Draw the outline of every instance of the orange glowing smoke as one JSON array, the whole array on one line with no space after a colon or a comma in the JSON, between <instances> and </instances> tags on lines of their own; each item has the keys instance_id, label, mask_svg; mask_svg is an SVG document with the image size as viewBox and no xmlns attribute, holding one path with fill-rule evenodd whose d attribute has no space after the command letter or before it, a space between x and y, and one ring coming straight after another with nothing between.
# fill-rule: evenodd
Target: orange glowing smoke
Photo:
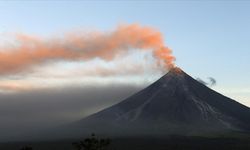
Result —
<instances>
[{"instance_id":1,"label":"orange glowing smoke","mask_svg":"<svg viewBox=\"0 0 250 150\"><path fill-rule=\"evenodd\" d=\"M135 49L136 50L152 50L154 56L159 64L164 65L168 69L173 67L175 58L171 54L171 50L164 45L163 38L160 32L148 27L142 27L136 24L126 25L119 26L114 30L110 32L99 32L71 34L65 37L48 39L47 40L22 34L16 35L17 45L11 48L4 46L0 48L0 74L8 74L21 72L26 70L35 65L46 63L53 61L85 61L90 60L95 58L99 58L108 61L110 61L116 57L116 56L126 54L127 51Z\"/></svg>"}]
</instances>

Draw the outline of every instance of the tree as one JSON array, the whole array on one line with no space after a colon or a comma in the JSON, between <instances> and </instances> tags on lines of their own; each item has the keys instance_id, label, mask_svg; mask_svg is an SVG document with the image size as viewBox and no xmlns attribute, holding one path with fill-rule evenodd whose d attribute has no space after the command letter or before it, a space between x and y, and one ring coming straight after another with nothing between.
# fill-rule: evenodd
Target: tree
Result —
<instances>
[{"instance_id":1,"label":"tree","mask_svg":"<svg viewBox=\"0 0 250 150\"><path fill-rule=\"evenodd\" d=\"M86 138L82 141L74 143L71 144L78 150L107 150L107 149L111 143L111 140L107 138L100 138L100 139L95 136L95 134L92 134L91 137L87 138Z\"/></svg>"},{"instance_id":2,"label":"tree","mask_svg":"<svg viewBox=\"0 0 250 150\"><path fill-rule=\"evenodd\" d=\"M34 149L30 146L25 146L20 149L21 150L32 150Z\"/></svg>"}]
</instances>

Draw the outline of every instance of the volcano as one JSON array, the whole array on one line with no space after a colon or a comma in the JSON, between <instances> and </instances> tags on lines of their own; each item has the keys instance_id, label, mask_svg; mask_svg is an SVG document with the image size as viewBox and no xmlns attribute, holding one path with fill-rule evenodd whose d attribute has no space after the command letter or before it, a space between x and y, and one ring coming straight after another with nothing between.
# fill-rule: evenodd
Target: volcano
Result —
<instances>
[{"instance_id":1,"label":"volcano","mask_svg":"<svg viewBox=\"0 0 250 150\"><path fill-rule=\"evenodd\" d=\"M127 136L137 136L154 135L158 136L173 135L215 135L235 132L240 133L249 133L250 129L250 109L247 107L235 101L216 92L204 85L194 79L179 68L176 67L171 69L168 73L146 88L119 103L87 117L75 123L73 128L77 133L84 134L93 132L106 135Z\"/></svg>"}]
</instances>

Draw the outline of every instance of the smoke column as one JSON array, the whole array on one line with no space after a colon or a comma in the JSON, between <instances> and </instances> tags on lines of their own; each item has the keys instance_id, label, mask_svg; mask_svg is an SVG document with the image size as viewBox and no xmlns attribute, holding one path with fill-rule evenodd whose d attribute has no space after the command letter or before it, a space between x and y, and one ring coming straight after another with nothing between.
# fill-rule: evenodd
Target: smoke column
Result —
<instances>
[{"instance_id":1,"label":"smoke column","mask_svg":"<svg viewBox=\"0 0 250 150\"><path fill-rule=\"evenodd\" d=\"M136 24L130 25L122 25L117 27L116 29L109 32L93 32L72 34L66 35L68 36L46 39L27 35L23 34L19 34L15 35L16 45L11 47L7 45L0 47L0 75L6 75L26 71L32 67L41 64L48 63L52 61L87 61L95 58L99 58L108 61L112 61L115 57L119 55L123 55L130 50L152 50L152 54L156 59L157 63L164 66L164 68L169 69L174 66L174 62L175 58L171 54L171 50L164 45L162 34L160 32L149 27L143 27Z\"/></svg>"}]
</instances>

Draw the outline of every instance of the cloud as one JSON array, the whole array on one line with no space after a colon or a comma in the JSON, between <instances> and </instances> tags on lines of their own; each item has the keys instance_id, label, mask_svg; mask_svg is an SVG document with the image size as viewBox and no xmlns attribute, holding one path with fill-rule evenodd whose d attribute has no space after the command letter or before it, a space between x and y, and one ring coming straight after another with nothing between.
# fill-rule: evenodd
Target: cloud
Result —
<instances>
[{"instance_id":1,"label":"cloud","mask_svg":"<svg viewBox=\"0 0 250 150\"><path fill-rule=\"evenodd\" d=\"M216 81L217 82L214 78L210 77L208 77L209 81L210 82L207 82L203 80L200 78L196 78L196 80L204 85L208 86L212 86L216 85Z\"/></svg>"},{"instance_id":2,"label":"cloud","mask_svg":"<svg viewBox=\"0 0 250 150\"><path fill-rule=\"evenodd\" d=\"M212 86L216 85L217 81L213 78L212 77L208 77L208 78L210 81L210 85Z\"/></svg>"},{"instance_id":3,"label":"cloud","mask_svg":"<svg viewBox=\"0 0 250 150\"><path fill-rule=\"evenodd\" d=\"M55 89L48 89L28 91L24 91L16 93L6 94L1 93L0 96L0 121L1 119L0 129L1 131L0 140L13 140L14 137L27 135L31 132L36 131L41 131L44 129L68 123L83 118L88 115L119 102L129 96L145 87L147 85L120 84L115 83L117 84L101 85L96 85L81 87L71 87Z\"/></svg>"},{"instance_id":4,"label":"cloud","mask_svg":"<svg viewBox=\"0 0 250 150\"><path fill-rule=\"evenodd\" d=\"M106 63L100 60L98 61L85 63L81 62L67 63L63 63L41 66L35 69L32 73L26 74L10 75L6 77L0 77L0 92L12 92L29 91L41 89L52 88L58 88L74 86L103 85L114 83L139 84L146 84L152 82L163 74L157 69L157 65L153 66L149 61L145 61L137 62L135 60L123 58L119 61L109 62L111 63Z\"/></svg>"},{"instance_id":5,"label":"cloud","mask_svg":"<svg viewBox=\"0 0 250 150\"><path fill-rule=\"evenodd\" d=\"M200 78L196 78L197 81L204 85L208 85L209 84Z\"/></svg>"}]
</instances>

